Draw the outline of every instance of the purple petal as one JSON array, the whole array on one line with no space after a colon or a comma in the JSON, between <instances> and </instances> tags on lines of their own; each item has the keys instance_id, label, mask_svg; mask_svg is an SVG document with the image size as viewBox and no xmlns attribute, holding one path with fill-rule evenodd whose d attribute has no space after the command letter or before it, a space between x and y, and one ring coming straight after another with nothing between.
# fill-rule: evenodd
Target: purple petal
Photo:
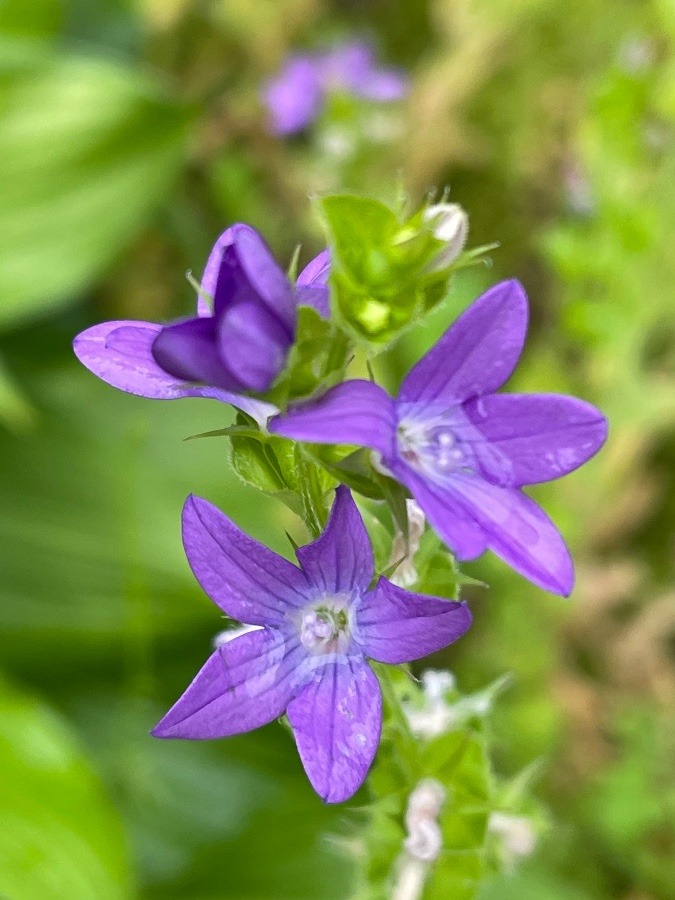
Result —
<instances>
[{"instance_id":1,"label":"purple petal","mask_svg":"<svg viewBox=\"0 0 675 900\"><path fill-rule=\"evenodd\" d=\"M215 297L217 282L224 252L232 243L233 239L233 227L230 227L222 232L216 241L210 254L202 277L201 285L204 291L209 294L212 299ZM198 315L203 316L209 316L213 314L213 309L203 297L198 297Z\"/></svg>"},{"instance_id":2,"label":"purple petal","mask_svg":"<svg viewBox=\"0 0 675 900\"><path fill-rule=\"evenodd\" d=\"M235 406L250 415L263 427L269 417L279 410L267 403L216 388L193 386L171 376L158 366L152 354L152 345L162 328L159 324L134 321L112 321L91 327L76 337L73 343L74 351L80 362L105 382L125 392L153 399L178 399L188 397L200 397L217 400Z\"/></svg>"},{"instance_id":3,"label":"purple petal","mask_svg":"<svg viewBox=\"0 0 675 900\"><path fill-rule=\"evenodd\" d=\"M308 584L303 572L293 564L242 532L232 521L213 505L191 494L184 505L182 523L184 548L191 568L202 588L212 600L232 618L248 624L286 626L288 611L308 603Z\"/></svg>"},{"instance_id":4,"label":"purple petal","mask_svg":"<svg viewBox=\"0 0 675 900\"><path fill-rule=\"evenodd\" d=\"M323 319L330 319L330 292L328 287L319 285L315 286L304 286L300 285L296 287L296 296L298 306L308 306L313 308Z\"/></svg>"},{"instance_id":5,"label":"purple petal","mask_svg":"<svg viewBox=\"0 0 675 900\"><path fill-rule=\"evenodd\" d=\"M413 368L404 380L398 399L399 407L410 404L432 413L435 409L439 411L468 399L493 392L503 384L511 374L521 354L526 334L528 315L527 297L520 283L514 280L500 283L478 298L450 327L435 345Z\"/></svg>"},{"instance_id":6,"label":"purple petal","mask_svg":"<svg viewBox=\"0 0 675 900\"><path fill-rule=\"evenodd\" d=\"M463 635L469 629L472 619L468 607L463 603L410 592L396 586L382 576L375 589L365 596L356 613L359 642L363 645L365 654L373 659L390 664L399 664L422 658L445 647Z\"/></svg>"},{"instance_id":7,"label":"purple petal","mask_svg":"<svg viewBox=\"0 0 675 900\"><path fill-rule=\"evenodd\" d=\"M280 326L286 329L289 344L293 340L296 316L295 298L292 287L283 271L278 265L265 241L255 229L239 222L231 228L232 244L224 249L214 295L214 310L217 318L227 309L243 301L255 301L266 307L268 312L279 320Z\"/></svg>"},{"instance_id":8,"label":"purple petal","mask_svg":"<svg viewBox=\"0 0 675 900\"><path fill-rule=\"evenodd\" d=\"M566 596L571 592L574 581L573 564L568 550L558 530L541 508L518 489L496 486L475 475L456 474L447 479L445 490L450 510L458 508L466 515L472 517L484 532L489 548L515 569L535 584L554 593Z\"/></svg>"},{"instance_id":9,"label":"purple petal","mask_svg":"<svg viewBox=\"0 0 675 900\"><path fill-rule=\"evenodd\" d=\"M265 102L269 113L271 128L274 133L280 136L293 134L306 128L318 114L323 102L323 92L320 82L315 61L307 57L298 57L289 58L278 76L268 83L265 92Z\"/></svg>"},{"instance_id":10,"label":"purple petal","mask_svg":"<svg viewBox=\"0 0 675 900\"><path fill-rule=\"evenodd\" d=\"M296 284L296 295L298 305L305 305L313 307L323 318L330 318L330 292L328 286L328 279L330 275L331 263L330 251L326 249L311 261L299 275Z\"/></svg>"},{"instance_id":11,"label":"purple petal","mask_svg":"<svg viewBox=\"0 0 675 900\"><path fill-rule=\"evenodd\" d=\"M486 536L483 530L475 520L443 487L413 471L409 466L394 462L391 466L391 470L397 479L407 486L433 528L460 561L472 560L481 555L488 547Z\"/></svg>"},{"instance_id":12,"label":"purple petal","mask_svg":"<svg viewBox=\"0 0 675 900\"><path fill-rule=\"evenodd\" d=\"M362 445L377 450L384 456L391 456L394 452L396 423L394 403L384 390L372 382L363 380L353 380L337 385L320 398L289 410L286 414L275 417L269 424L270 431L292 439L318 443L337 444L342 443Z\"/></svg>"},{"instance_id":13,"label":"purple petal","mask_svg":"<svg viewBox=\"0 0 675 900\"><path fill-rule=\"evenodd\" d=\"M408 79L401 69L377 67L372 47L366 42L352 42L337 47L324 55L317 63L322 83L327 90L343 91L350 92L377 102L387 102L401 99L407 94L409 87Z\"/></svg>"},{"instance_id":14,"label":"purple petal","mask_svg":"<svg viewBox=\"0 0 675 900\"><path fill-rule=\"evenodd\" d=\"M327 285L331 269L331 258L330 249L326 248L308 263L298 276L296 284L303 286L323 286Z\"/></svg>"},{"instance_id":15,"label":"purple petal","mask_svg":"<svg viewBox=\"0 0 675 900\"><path fill-rule=\"evenodd\" d=\"M410 85L408 77L402 70L392 68L388 69L380 69L372 73L370 77L359 86L358 93L362 96L376 102L391 102L404 99L410 90Z\"/></svg>"},{"instance_id":16,"label":"purple petal","mask_svg":"<svg viewBox=\"0 0 675 900\"><path fill-rule=\"evenodd\" d=\"M379 742L382 720L382 702L380 689L377 679L367 664L362 659L342 658L335 662L329 662L315 670L314 680L304 686L296 697L289 703L287 711L304 768L314 789L328 803L338 803L349 799L362 784L373 760Z\"/></svg>"},{"instance_id":17,"label":"purple petal","mask_svg":"<svg viewBox=\"0 0 675 900\"><path fill-rule=\"evenodd\" d=\"M225 311L218 324L218 344L221 358L229 371L236 373L237 380L245 389L263 392L269 388L284 366L291 343L285 330L277 318L258 302L251 300L237 303Z\"/></svg>"},{"instance_id":18,"label":"purple petal","mask_svg":"<svg viewBox=\"0 0 675 900\"><path fill-rule=\"evenodd\" d=\"M347 487L341 486L336 489L336 495L326 528L317 540L297 549L297 557L310 583L325 595L357 590L366 591L374 575L374 561L370 540L359 511Z\"/></svg>"},{"instance_id":19,"label":"purple petal","mask_svg":"<svg viewBox=\"0 0 675 900\"><path fill-rule=\"evenodd\" d=\"M470 424L466 434L458 434L460 440L471 444L471 450L482 474L489 480L499 485L516 487L555 479L577 468L598 451L607 437L607 420L595 407L579 399L567 396L547 394L518 395L514 394L497 394L469 401L462 407Z\"/></svg>"},{"instance_id":20,"label":"purple petal","mask_svg":"<svg viewBox=\"0 0 675 900\"><path fill-rule=\"evenodd\" d=\"M318 70L324 87L330 90L341 90L358 92L362 86L369 81L374 70L374 57L372 48L368 43L359 41L339 45L326 53L317 61Z\"/></svg>"},{"instance_id":21,"label":"purple petal","mask_svg":"<svg viewBox=\"0 0 675 900\"><path fill-rule=\"evenodd\" d=\"M225 365L219 356L216 335L216 320L211 317L198 317L165 326L158 333L152 346L152 355L160 367L176 378L190 382L204 382L210 385L228 390L242 390L243 386Z\"/></svg>"},{"instance_id":22,"label":"purple petal","mask_svg":"<svg viewBox=\"0 0 675 900\"><path fill-rule=\"evenodd\" d=\"M283 713L296 687L295 669L303 654L298 644L291 646L284 635L272 628L250 632L221 646L214 652L183 694L152 731L153 736L162 738L217 739L249 731L271 722Z\"/></svg>"}]
</instances>

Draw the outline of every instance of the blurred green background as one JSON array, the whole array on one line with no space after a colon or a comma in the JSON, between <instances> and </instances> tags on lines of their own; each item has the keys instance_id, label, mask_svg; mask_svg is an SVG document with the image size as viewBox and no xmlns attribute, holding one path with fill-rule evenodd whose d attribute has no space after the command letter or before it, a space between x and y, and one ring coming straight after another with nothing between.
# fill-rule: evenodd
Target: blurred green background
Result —
<instances>
[{"instance_id":1,"label":"blurred green background","mask_svg":"<svg viewBox=\"0 0 675 900\"><path fill-rule=\"evenodd\" d=\"M186 312L195 299L184 271L199 273L216 234L236 219L259 226L284 264L300 242L304 261L323 245L309 195L337 187L393 198L399 171L414 202L447 185L471 216L471 245L500 241L491 264L458 277L449 300L378 363L381 377L392 386L466 304L492 281L519 276L532 298L532 335L512 389L572 392L599 405L609 416L612 436L602 454L578 473L535 492L570 541L579 578L571 602L543 594L489 555L468 567L492 588L468 591L477 621L469 636L433 663L452 667L462 688L473 691L508 670L516 680L498 704L493 734L496 765L506 776L541 758L538 798L549 808L550 833L514 877L487 885L482 896L491 900L648 900L675 897L675 791L672 771L675 632L675 253L675 5L669 0L102 0L0 0L0 896L15 900L142 898L345 898L352 887L352 866L332 835L348 834L357 804L325 809L306 781L289 735L278 726L212 745L154 742L147 732L201 665L222 620L189 574L180 543L179 510L189 490L220 504L243 528L287 554L284 527L303 537L289 511L238 482L228 467L225 442L182 439L228 423L231 411L207 400L155 403L119 394L77 365L70 346L74 334L97 321L116 318L168 319ZM282 142L268 135L259 88L288 52L356 35L372 38L383 61L406 66L414 79L410 101L393 110L333 102L308 135Z\"/></svg>"}]
</instances>

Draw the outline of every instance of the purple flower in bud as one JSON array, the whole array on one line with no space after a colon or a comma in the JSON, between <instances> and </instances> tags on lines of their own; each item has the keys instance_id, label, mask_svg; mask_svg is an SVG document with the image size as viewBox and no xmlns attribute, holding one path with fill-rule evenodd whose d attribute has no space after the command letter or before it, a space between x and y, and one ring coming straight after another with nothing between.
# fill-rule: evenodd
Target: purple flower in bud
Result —
<instances>
[{"instance_id":1,"label":"purple flower in bud","mask_svg":"<svg viewBox=\"0 0 675 900\"><path fill-rule=\"evenodd\" d=\"M607 420L594 406L573 397L550 394L496 394L514 369L524 345L528 318L527 296L518 281L505 281L492 288L467 309L407 375L396 400L371 381L356 380L338 385L317 400L298 407L270 421L270 431L294 439L320 443L361 444L378 452L380 465L407 487L436 531L460 560L472 560L489 548L535 584L560 595L569 595L574 584L573 564L562 537L545 513L521 491L521 486L553 480L577 468L597 452L607 436Z\"/></svg>"},{"instance_id":2,"label":"purple flower in bud","mask_svg":"<svg viewBox=\"0 0 675 900\"><path fill-rule=\"evenodd\" d=\"M327 527L317 540L296 550L300 568L253 540L210 503L191 495L183 510L183 540L189 563L202 588L228 616L258 628L219 645L181 697L152 731L160 738L217 739L255 729L287 713L304 767L315 791L329 804L348 800L363 782L378 747L382 720L380 684L365 659L397 664L417 659L441 649L465 633L472 619L465 604L407 592L382 577L371 587L374 574L373 552L364 524L347 487L338 488Z\"/></svg>"},{"instance_id":3,"label":"purple flower in bud","mask_svg":"<svg viewBox=\"0 0 675 900\"><path fill-rule=\"evenodd\" d=\"M112 321L91 327L74 338L74 351L81 362L101 379L126 392L155 399L171 399L194 396L212 398L231 404L248 413L262 424L277 410L272 405L247 396L244 392L265 392L282 370L294 339L297 304L308 304L327 315L328 303L327 277L330 263L326 250L310 263L298 278L298 288L291 284L257 231L246 224L236 224L225 231L218 239L208 259L201 285L202 292L211 298L212 305L200 294L195 317L164 326L144 321Z\"/></svg>"},{"instance_id":4,"label":"purple flower in bud","mask_svg":"<svg viewBox=\"0 0 675 900\"><path fill-rule=\"evenodd\" d=\"M372 48L362 41L342 45L324 53L313 55L295 55L288 58L277 76L268 83L263 95L269 112L272 130L278 135L289 135L304 130L319 114L329 93L345 92L376 102L392 102L406 97L409 87L407 76L400 69L379 67L376 63Z\"/></svg>"}]
</instances>

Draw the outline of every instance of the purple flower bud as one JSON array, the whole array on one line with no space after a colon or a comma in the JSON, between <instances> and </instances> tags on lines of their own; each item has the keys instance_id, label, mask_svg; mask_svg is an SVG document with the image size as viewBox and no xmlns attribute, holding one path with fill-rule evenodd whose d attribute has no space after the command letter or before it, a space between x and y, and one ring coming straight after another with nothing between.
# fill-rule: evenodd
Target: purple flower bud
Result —
<instances>
[{"instance_id":1,"label":"purple flower bud","mask_svg":"<svg viewBox=\"0 0 675 900\"><path fill-rule=\"evenodd\" d=\"M196 317L164 326L144 321L112 321L91 327L74 338L74 350L80 361L102 380L126 392L155 399L207 397L231 404L255 418L262 426L277 410L273 405L245 395L245 391L265 392L282 370L294 338L297 304L311 304L321 315L328 316L328 277L331 264L327 250L311 261L298 278L298 287L292 286L257 230L240 223L222 232L209 256L202 280Z\"/></svg>"}]
</instances>

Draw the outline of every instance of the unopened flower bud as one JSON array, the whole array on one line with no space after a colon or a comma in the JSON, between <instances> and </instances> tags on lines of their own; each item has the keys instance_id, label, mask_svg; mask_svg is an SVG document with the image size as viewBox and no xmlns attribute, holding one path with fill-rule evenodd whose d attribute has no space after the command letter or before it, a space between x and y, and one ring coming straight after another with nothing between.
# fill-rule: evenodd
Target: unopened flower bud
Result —
<instances>
[{"instance_id":1,"label":"unopened flower bud","mask_svg":"<svg viewBox=\"0 0 675 900\"><path fill-rule=\"evenodd\" d=\"M435 271L447 267L460 255L467 241L469 224L467 212L459 205L450 203L440 203L429 206L423 213L423 221L429 228L436 239L443 242L445 246L432 261L430 270Z\"/></svg>"}]
</instances>

